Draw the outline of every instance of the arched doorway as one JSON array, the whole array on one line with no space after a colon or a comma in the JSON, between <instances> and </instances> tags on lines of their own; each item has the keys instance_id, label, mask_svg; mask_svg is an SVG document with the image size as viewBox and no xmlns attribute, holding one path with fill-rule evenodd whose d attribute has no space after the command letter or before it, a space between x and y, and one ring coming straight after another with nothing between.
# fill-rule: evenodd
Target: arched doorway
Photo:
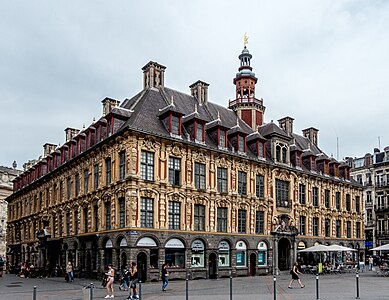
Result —
<instances>
[{"instance_id":1,"label":"arched doorway","mask_svg":"<svg viewBox=\"0 0 389 300\"><path fill-rule=\"evenodd\" d=\"M140 252L137 256L138 277L142 282L145 282L147 279L147 256L144 252Z\"/></svg>"},{"instance_id":2,"label":"arched doorway","mask_svg":"<svg viewBox=\"0 0 389 300\"><path fill-rule=\"evenodd\" d=\"M123 270L127 265L127 257L126 252L122 251L124 252L122 252L120 258L121 256L120 263L121 263L120 265L120 269Z\"/></svg>"},{"instance_id":3,"label":"arched doorway","mask_svg":"<svg viewBox=\"0 0 389 300\"><path fill-rule=\"evenodd\" d=\"M256 255L255 253L251 253L250 258L250 276L255 276L256 274Z\"/></svg>"},{"instance_id":4,"label":"arched doorway","mask_svg":"<svg viewBox=\"0 0 389 300\"><path fill-rule=\"evenodd\" d=\"M290 244L289 240L285 238L281 238L278 243L278 267L280 271L290 270Z\"/></svg>"},{"instance_id":5,"label":"arched doorway","mask_svg":"<svg viewBox=\"0 0 389 300\"><path fill-rule=\"evenodd\" d=\"M216 279L217 277L217 258L215 253L211 253L209 256L209 278L212 279Z\"/></svg>"}]
</instances>

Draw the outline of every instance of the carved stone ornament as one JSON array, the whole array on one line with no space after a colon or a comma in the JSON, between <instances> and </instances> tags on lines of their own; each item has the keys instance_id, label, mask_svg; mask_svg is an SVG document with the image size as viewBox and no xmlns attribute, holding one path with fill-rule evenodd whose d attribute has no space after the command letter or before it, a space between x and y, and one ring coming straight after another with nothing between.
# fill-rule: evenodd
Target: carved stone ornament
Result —
<instances>
[{"instance_id":1,"label":"carved stone ornament","mask_svg":"<svg viewBox=\"0 0 389 300\"><path fill-rule=\"evenodd\" d=\"M216 162L217 166L224 168L228 168L229 162L225 157L218 157L217 159L216 157Z\"/></svg>"},{"instance_id":2,"label":"carved stone ornament","mask_svg":"<svg viewBox=\"0 0 389 300\"><path fill-rule=\"evenodd\" d=\"M237 169L244 172L249 172L249 165L245 163L240 162L236 164Z\"/></svg>"},{"instance_id":3,"label":"carved stone ornament","mask_svg":"<svg viewBox=\"0 0 389 300\"><path fill-rule=\"evenodd\" d=\"M204 163L205 165L206 161L206 154L205 156L203 152L196 152L198 153L194 153L193 156L194 160L197 162Z\"/></svg>"},{"instance_id":4,"label":"carved stone ornament","mask_svg":"<svg viewBox=\"0 0 389 300\"><path fill-rule=\"evenodd\" d=\"M176 144L172 149L172 151L171 151L173 155L177 156L181 156L181 151L180 146L179 148Z\"/></svg>"}]
</instances>

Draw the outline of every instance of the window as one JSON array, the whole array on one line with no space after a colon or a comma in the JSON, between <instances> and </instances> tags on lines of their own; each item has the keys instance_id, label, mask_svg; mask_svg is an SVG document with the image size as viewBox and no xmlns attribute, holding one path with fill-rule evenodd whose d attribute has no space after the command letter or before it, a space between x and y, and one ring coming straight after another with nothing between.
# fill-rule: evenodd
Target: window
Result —
<instances>
[{"instance_id":1,"label":"window","mask_svg":"<svg viewBox=\"0 0 389 300\"><path fill-rule=\"evenodd\" d=\"M180 135L180 122L179 117L175 116L172 116L171 121L171 133L176 135Z\"/></svg>"},{"instance_id":2,"label":"window","mask_svg":"<svg viewBox=\"0 0 389 300\"><path fill-rule=\"evenodd\" d=\"M371 191L367 191L366 194L366 204L372 204L372 195Z\"/></svg>"},{"instance_id":3,"label":"window","mask_svg":"<svg viewBox=\"0 0 389 300\"><path fill-rule=\"evenodd\" d=\"M142 197L141 200L141 227L146 228L153 228L153 219L154 221L153 212L153 200L152 198L148 198ZM169 203L169 216L170 214L170 201ZM169 227L170 225L170 219L169 221Z\"/></svg>"},{"instance_id":4,"label":"window","mask_svg":"<svg viewBox=\"0 0 389 300\"><path fill-rule=\"evenodd\" d=\"M144 180L148 180L153 181L154 179L154 153L146 151L142 151L141 154L141 178Z\"/></svg>"},{"instance_id":5,"label":"window","mask_svg":"<svg viewBox=\"0 0 389 300\"><path fill-rule=\"evenodd\" d=\"M97 190L99 185L99 166L100 165L96 164L94 166L94 189Z\"/></svg>"},{"instance_id":6,"label":"window","mask_svg":"<svg viewBox=\"0 0 389 300\"><path fill-rule=\"evenodd\" d=\"M238 209L238 233L246 233L246 221L247 211L243 209Z\"/></svg>"},{"instance_id":7,"label":"window","mask_svg":"<svg viewBox=\"0 0 389 300\"><path fill-rule=\"evenodd\" d=\"M204 205L196 204L194 206L194 230L197 231L204 231L205 229L205 207Z\"/></svg>"},{"instance_id":8,"label":"window","mask_svg":"<svg viewBox=\"0 0 389 300\"><path fill-rule=\"evenodd\" d=\"M217 231L220 232L227 232L227 217L228 209L224 207L218 207L217 210Z\"/></svg>"},{"instance_id":9,"label":"window","mask_svg":"<svg viewBox=\"0 0 389 300\"><path fill-rule=\"evenodd\" d=\"M330 219L325 219L325 235L326 237L330 237L331 228L331 224Z\"/></svg>"},{"instance_id":10,"label":"window","mask_svg":"<svg viewBox=\"0 0 389 300\"><path fill-rule=\"evenodd\" d=\"M98 230L99 218L98 209L98 205L94 205L94 211L93 209L94 217L94 228L97 233Z\"/></svg>"},{"instance_id":11,"label":"window","mask_svg":"<svg viewBox=\"0 0 389 300\"><path fill-rule=\"evenodd\" d=\"M105 218L106 228L107 230L111 229L111 206L110 202L106 202L105 205Z\"/></svg>"},{"instance_id":12,"label":"window","mask_svg":"<svg viewBox=\"0 0 389 300\"><path fill-rule=\"evenodd\" d=\"M265 224L264 215L264 211L256 211L256 234L264 234L264 222Z\"/></svg>"},{"instance_id":13,"label":"window","mask_svg":"<svg viewBox=\"0 0 389 300\"><path fill-rule=\"evenodd\" d=\"M124 228L125 226L125 199L126 198L123 197L119 198L119 224L120 228Z\"/></svg>"},{"instance_id":14,"label":"window","mask_svg":"<svg viewBox=\"0 0 389 300\"><path fill-rule=\"evenodd\" d=\"M63 233L63 225L62 223L63 219L62 214L60 214L58 215L59 229L59 237L62 237Z\"/></svg>"},{"instance_id":15,"label":"window","mask_svg":"<svg viewBox=\"0 0 389 300\"><path fill-rule=\"evenodd\" d=\"M180 229L180 202L171 201L170 200L168 209L169 221L169 229Z\"/></svg>"},{"instance_id":16,"label":"window","mask_svg":"<svg viewBox=\"0 0 389 300\"><path fill-rule=\"evenodd\" d=\"M327 190L326 188L325 193L325 206L326 208L330 208L330 190Z\"/></svg>"},{"instance_id":17,"label":"window","mask_svg":"<svg viewBox=\"0 0 389 300\"><path fill-rule=\"evenodd\" d=\"M257 175L256 178L256 196L263 199L264 197L264 176L260 175Z\"/></svg>"},{"instance_id":18,"label":"window","mask_svg":"<svg viewBox=\"0 0 389 300\"><path fill-rule=\"evenodd\" d=\"M203 142L203 124L196 122L196 130L195 135L196 133L195 139L196 141Z\"/></svg>"},{"instance_id":19,"label":"window","mask_svg":"<svg viewBox=\"0 0 389 300\"><path fill-rule=\"evenodd\" d=\"M267 244L264 242L260 242L258 245L258 266L266 266L267 264Z\"/></svg>"},{"instance_id":20,"label":"window","mask_svg":"<svg viewBox=\"0 0 389 300\"><path fill-rule=\"evenodd\" d=\"M74 215L74 234L77 235L78 235L79 222L78 217L78 208L75 208Z\"/></svg>"},{"instance_id":21,"label":"window","mask_svg":"<svg viewBox=\"0 0 389 300\"><path fill-rule=\"evenodd\" d=\"M236 266L239 267L245 267L246 265L247 246L246 246L245 242L241 241L238 241L236 245Z\"/></svg>"},{"instance_id":22,"label":"window","mask_svg":"<svg viewBox=\"0 0 389 300\"><path fill-rule=\"evenodd\" d=\"M341 237L341 220L336 220L336 237L339 238Z\"/></svg>"},{"instance_id":23,"label":"window","mask_svg":"<svg viewBox=\"0 0 389 300\"><path fill-rule=\"evenodd\" d=\"M247 176L245 172L238 171L238 193L241 195L246 195L247 193L247 180L246 176Z\"/></svg>"},{"instance_id":24,"label":"window","mask_svg":"<svg viewBox=\"0 0 389 300\"><path fill-rule=\"evenodd\" d=\"M83 210L84 224L84 232L87 233L88 231L88 208L84 208Z\"/></svg>"},{"instance_id":25,"label":"window","mask_svg":"<svg viewBox=\"0 0 389 300\"><path fill-rule=\"evenodd\" d=\"M109 157L110 158L106 158L105 162L106 172L106 185L109 185L111 182L111 158Z\"/></svg>"},{"instance_id":26,"label":"window","mask_svg":"<svg viewBox=\"0 0 389 300\"><path fill-rule=\"evenodd\" d=\"M300 216L300 235L306 235L306 216Z\"/></svg>"},{"instance_id":27,"label":"window","mask_svg":"<svg viewBox=\"0 0 389 300\"><path fill-rule=\"evenodd\" d=\"M119 179L122 180L125 178L125 152L123 151L119 153Z\"/></svg>"},{"instance_id":28,"label":"window","mask_svg":"<svg viewBox=\"0 0 389 300\"><path fill-rule=\"evenodd\" d=\"M200 190L205 190L205 181L206 183L205 174L205 164L195 163L195 187Z\"/></svg>"},{"instance_id":29,"label":"window","mask_svg":"<svg viewBox=\"0 0 389 300\"><path fill-rule=\"evenodd\" d=\"M79 195L80 187L80 177L78 173L75 176L75 196L77 197Z\"/></svg>"},{"instance_id":30,"label":"window","mask_svg":"<svg viewBox=\"0 0 389 300\"><path fill-rule=\"evenodd\" d=\"M361 238L361 222L356 222L356 238Z\"/></svg>"},{"instance_id":31,"label":"window","mask_svg":"<svg viewBox=\"0 0 389 300\"><path fill-rule=\"evenodd\" d=\"M69 176L67 179L67 200L69 200L71 196L71 179Z\"/></svg>"},{"instance_id":32,"label":"window","mask_svg":"<svg viewBox=\"0 0 389 300\"><path fill-rule=\"evenodd\" d=\"M317 187L313 187L312 190L312 202L314 207L318 207L319 205L318 193L318 189Z\"/></svg>"},{"instance_id":33,"label":"window","mask_svg":"<svg viewBox=\"0 0 389 300\"><path fill-rule=\"evenodd\" d=\"M359 214L360 210L360 196L356 196L355 205L356 212L358 212Z\"/></svg>"},{"instance_id":34,"label":"window","mask_svg":"<svg viewBox=\"0 0 389 300\"><path fill-rule=\"evenodd\" d=\"M351 199L350 194L346 194L346 209L347 211L351 211Z\"/></svg>"},{"instance_id":35,"label":"window","mask_svg":"<svg viewBox=\"0 0 389 300\"><path fill-rule=\"evenodd\" d=\"M63 198L63 186L64 184L62 180L60 181L59 190L59 202L62 202Z\"/></svg>"},{"instance_id":36,"label":"window","mask_svg":"<svg viewBox=\"0 0 389 300\"><path fill-rule=\"evenodd\" d=\"M227 193L227 169L225 168L219 168L218 166L217 171L217 182L218 192L221 193Z\"/></svg>"},{"instance_id":37,"label":"window","mask_svg":"<svg viewBox=\"0 0 389 300\"><path fill-rule=\"evenodd\" d=\"M245 148L244 137L239 135L238 138L238 151L241 152L245 152Z\"/></svg>"},{"instance_id":38,"label":"window","mask_svg":"<svg viewBox=\"0 0 389 300\"><path fill-rule=\"evenodd\" d=\"M346 234L347 238L351 238L351 221L347 221L346 224Z\"/></svg>"},{"instance_id":39,"label":"window","mask_svg":"<svg viewBox=\"0 0 389 300\"><path fill-rule=\"evenodd\" d=\"M84 171L84 192L85 194L88 193L89 181L89 171L90 170L86 169Z\"/></svg>"},{"instance_id":40,"label":"window","mask_svg":"<svg viewBox=\"0 0 389 300\"><path fill-rule=\"evenodd\" d=\"M299 184L299 200L300 204L301 204L305 205L306 203L306 188L305 184Z\"/></svg>"},{"instance_id":41,"label":"window","mask_svg":"<svg viewBox=\"0 0 389 300\"><path fill-rule=\"evenodd\" d=\"M226 148L226 131L222 129L220 129L219 134L219 146L223 148Z\"/></svg>"},{"instance_id":42,"label":"window","mask_svg":"<svg viewBox=\"0 0 389 300\"><path fill-rule=\"evenodd\" d=\"M218 246L219 251L218 260L218 266L221 267L229 267L230 265L230 246L228 242L226 241L221 241Z\"/></svg>"},{"instance_id":43,"label":"window","mask_svg":"<svg viewBox=\"0 0 389 300\"><path fill-rule=\"evenodd\" d=\"M173 185L180 185L180 162L181 162L179 158L171 157L170 156L169 163L169 183Z\"/></svg>"},{"instance_id":44,"label":"window","mask_svg":"<svg viewBox=\"0 0 389 300\"><path fill-rule=\"evenodd\" d=\"M68 213L70 212L66 213L66 234L69 235L70 235L71 224L70 221L70 213Z\"/></svg>"},{"instance_id":45,"label":"window","mask_svg":"<svg viewBox=\"0 0 389 300\"><path fill-rule=\"evenodd\" d=\"M335 205L336 203L336 208L339 212L340 208L340 192L336 192L336 200L335 198L336 202Z\"/></svg>"},{"instance_id":46,"label":"window","mask_svg":"<svg viewBox=\"0 0 389 300\"><path fill-rule=\"evenodd\" d=\"M57 228L56 224L57 226L56 221L56 216L54 213L52 216L52 223L53 227L52 232L53 237L57 236L56 235L56 226ZM26 238L29 239L29 229L30 228L26 227Z\"/></svg>"},{"instance_id":47,"label":"window","mask_svg":"<svg viewBox=\"0 0 389 300\"><path fill-rule=\"evenodd\" d=\"M378 230L377 234L380 235L384 234L385 227L384 223L384 219L378 219L377 222L377 232Z\"/></svg>"},{"instance_id":48,"label":"window","mask_svg":"<svg viewBox=\"0 0 389 300\"><path fill-rule=\"evenodd\" d=\"M318 236L319 234L319 218L315 217L313 219L313 236Z\"/></svg>"},{"instance_id":49,"label":"window","mask_svg":"<svg viewBox=\"0 0 389 300\"><path fill-rule=\"evenodd\" d=\"M194 268L203 268L205 264L205 260L204 249L205 251L204 243L200 240L194 240L192 243L192 249L191 266Z\"/></svg>"},{"instance_id":50,"label":"window","mask_svg":"<svg viewBox=\"0 0 389 300\"><path fill-rule=\"evenodd\" d=\"M289 207L289 182L276 179L276 201L277 207Z\"/></svg>"}]
</instances>

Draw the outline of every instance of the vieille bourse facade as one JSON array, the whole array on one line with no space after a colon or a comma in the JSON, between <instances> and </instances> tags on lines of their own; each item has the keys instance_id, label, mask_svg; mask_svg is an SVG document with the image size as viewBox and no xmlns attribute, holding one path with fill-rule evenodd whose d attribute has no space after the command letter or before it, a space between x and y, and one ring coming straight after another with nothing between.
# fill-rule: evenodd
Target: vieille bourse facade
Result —
<instances>
[{"instance_id":1,"label":"vieille bourse facade","mask_svg":"<svg viewBox=\"0 0 389 300\"><path fill-rule=\"evenodd\" d=\"M199 80L190 86L191 94L185 94L165 87L164 78L165 67L155 62L148 63L143 69L143 91L119 105L119 101L109 98L103 100L103 116L82 131L66 128L66 143L61 146L45 143L43 157L33 164L14 181L14 192L8 199L8 259L12 266L28 260L40 268L62 266L72 260L77 276L99 276L109 262L118 270L131 261L137 261L143 280L159 280L161 264L169 263L171 278L207 278L230 276L243 276L273 273L289 269L296 259L304 259L296 251L317 243L346 245L359 250L363 248L363 213L362 188L350 179L349 166L324 154L318 146L318 130L312 127L303 131L303 136L293 133L293 118L287 117L279 120L279 127L272 122L263 124L264 111L263 100L255 97L256 78L251 66L251 55L245 46L240 57L240 66L235 78L236 99L229 102L228 109L208 101L208 84Z\"/></svg>"}]
</instances>

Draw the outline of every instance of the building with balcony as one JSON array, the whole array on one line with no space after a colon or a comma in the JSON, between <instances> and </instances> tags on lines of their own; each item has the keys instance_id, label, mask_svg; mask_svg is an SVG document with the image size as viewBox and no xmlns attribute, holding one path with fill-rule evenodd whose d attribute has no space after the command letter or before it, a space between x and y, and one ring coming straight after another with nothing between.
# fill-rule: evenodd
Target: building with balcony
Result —
<instances>
[{"instance_id":1,"label":"building with balcony","mask_svg":"<svg viewBox=\"0 0 389 300\"><path fill-rule=\"evenodd\" d=\"M240 67L233 81L236 87L235 99L229 102L229 108L208 101L208 84L199 80L190 86L189 95L165 86L165 67L155 62L150 62L143 67L143 89L136 95L122 102L109 98L103 100L103 116L82 130L67 128L65 143L61 146L45 143L43 157L14 180L14 194L7 199L9 206L8 241L13 250L9 258L13 263L35 259L37 267L64 265L72 260L77 276L96 276L111 262L117 270L131 261L137 261L142 280L160 280L160 266L166 261L170 267L170 278L185 278L187 270L191 278L213 278L227 276L242 276L273 273L290 269L292 264L298 257L297 250L319 243L338 244L363 250L363 218L362 187L351 179L348 165L326 155L319 147L317 129L309 127L300 135L293 132L293 117L280 118L278 125L273 122L264 123L264 101L256 96L257 80L251 66L251 55L246 47L239 56Z\"/></svg>"}]
</instances>

